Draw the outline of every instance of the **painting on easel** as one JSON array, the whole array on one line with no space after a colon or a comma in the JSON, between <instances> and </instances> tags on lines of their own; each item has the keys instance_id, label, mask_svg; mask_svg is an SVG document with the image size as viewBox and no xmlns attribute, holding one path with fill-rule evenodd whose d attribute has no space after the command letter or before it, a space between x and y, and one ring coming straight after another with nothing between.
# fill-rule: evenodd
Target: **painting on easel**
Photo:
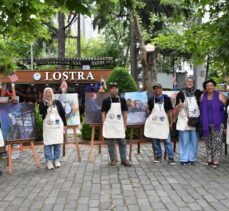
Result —
<instances>
[{"instance_id":1,"label":"painting on easel","mask_svg":"<svg viewBox=\"0 0 229 211\"><path fill-rule=\"evenodd\" d=\"M86 124L101 123L102 121L101 111L102 103L103 99L104 99L110 95L107 93L103 93L89 92L85 94L85 112Z\"/></svg>"},{"instance_id":2,"label":"painting on easel","mask_svg":"<svg viewBox=\"0 0 229 211\"><path fill-rule=\"evenodd\" d=\"M62 104L65 110L67 123L68 126L75 126L80 125L80 115L79 111L78 94L73 93L75 94L55 94L55 99L61 101Z\"/></svg>"},{"instance_id":3,"label":"painting on easel","mask_svg":"<svg viewBox=\"0 0 229 211\"><path fill-rule=\"evenodd\" d=\"M3 137L6 142L6 140L35 139L36 137L36 132L35 113L35 109L34 104L20 103L7 103L5 104L0 104L1 122Z\"/></svg>"}]
</instances>

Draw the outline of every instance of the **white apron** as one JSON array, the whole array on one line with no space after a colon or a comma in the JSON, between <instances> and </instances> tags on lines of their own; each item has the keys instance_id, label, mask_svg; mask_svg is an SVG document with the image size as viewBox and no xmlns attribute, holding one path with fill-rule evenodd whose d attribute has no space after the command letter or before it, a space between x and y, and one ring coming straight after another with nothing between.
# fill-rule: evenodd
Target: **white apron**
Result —
<instances>
[{"instance_id":1,"label":"white apron","mask_svg":"<svg viewBox=\"0 0 229 211\"><path fill-rule=\"evenodd\" d=\"M120 97L119 99L119 103L112 103L112 99L111 102L111 107L107 113L106 116L103 126L103 137L106 138L113 138L111 139L118 138L125 138L125 131L123 119L121 108Z\"/></svg>"},{"instance_id":2,"label":"white apron","mask_svg":"<svg viewBox=\"0 0 229 211\"><path fill-rule=\"evenodd\" d=\"M44 145L62 144L63 142L64 127L63 122L59 114L56 106L54 105L47 109L47 114L43 122L43 135Z\"/></svg>"},{"instance_id":3,"label":"white apron","mask_svg":"<svg viewBox=\"0 0 229 211\"><path fill-rule=\"evenodd\" d=\"M181 131L190 130L196 130L196 128L194 127L192 127L187 124L188 122L188 117L198 117L200 116L200 112L195 96L191 97L186 97L185 95L185 98L184 107L179 111L178 118L176 126L176 129Z\"/></svg>"},{"instance_id":4,"label":"white apron","mask_svg":"<svg viewBox=\"0 0 229 211\"><path fill-rule=\"evenodd\" d=\"M227 117L227 130L226 139L226 143L229 144L229 105L227 108L228 119Z\"/></svg>"},{"instance_id":5,"label":"white apron","mask_svg":"<svg viewBox=\"0 0 229 211\"><path fill-rule=\"evenodd\" d=\"M158 104L160 103L155 103L155 98L154 101L154 107L151 113L147 119L146 120L144 128L144 135L149 138L160 139L167 139L169 135L169 122L167 114L164 109L164 103Z\"/></svg>"},{"instance_id":6,"label":"white apron","mask_svg":"<svg viewBox=\"0 0 229 211\"><path fill-rule=\"evenodd\" d=\"M0 147L3 147L4 145L4 141L2 131L0 127Z\"/></svg>"}]
</instances>

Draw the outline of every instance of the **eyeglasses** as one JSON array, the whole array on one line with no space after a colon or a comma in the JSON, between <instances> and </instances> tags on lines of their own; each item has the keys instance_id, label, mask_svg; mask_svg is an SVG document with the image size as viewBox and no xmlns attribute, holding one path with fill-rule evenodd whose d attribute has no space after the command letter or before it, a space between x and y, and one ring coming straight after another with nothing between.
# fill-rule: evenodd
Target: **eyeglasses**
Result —
<instances>
[{"instance_id":1,"label":"eyeglasses","mask_svg":"<svg viewBox=\"0 0 229 211\"><path fill-rule=\"evenodd\" d=\"M109 85L116 85L117 87L117 83L115 82L110 82Z\"/></svg>"}]
</instances>

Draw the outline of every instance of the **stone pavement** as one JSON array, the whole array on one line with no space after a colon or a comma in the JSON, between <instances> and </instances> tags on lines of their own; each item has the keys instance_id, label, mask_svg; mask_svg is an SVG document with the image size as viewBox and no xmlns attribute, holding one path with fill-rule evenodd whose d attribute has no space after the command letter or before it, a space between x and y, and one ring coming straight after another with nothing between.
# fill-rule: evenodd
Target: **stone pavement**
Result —
<instances>
[{"instance_id":1,"label":"stone pavement","mask_svg":"<svg viewBox=\"0 0 229 211\"><path fill-rule=\"evenodd\" d=\"M229 157L224 156L222 166L218 169L214 169L202 165L204 158L205 147L202 142L199 147L199 159L196 166L189 165L185 166L178 165L174 166L169 166L166 161L159 163L153 163L152 149L150 144L143 144L141 147L141 154L137 154L136 146L134 147L133 162L133 168L125 168L119 164L115 167L108 166L109 161L106 147L102 147L102 154L98 154L97 146L95 149L95 162L88 163L89 147L85 145L81 145L81 149L82 161L79 163L74 148L68 148L66 155L62 160L62 168L48 171L44 165L43 148L38 149L42 164L40 169L36 169L31 151L26 151L21 153L21 157L13 162L13 175L9 177L5 164L3 167L4 174L0 177L0 210L19 210L23 211L30 210L76 210L80 211L115 210L120 211L125 210L134 211L140 210L144 211L157 210L208 210L229 210Z\"/></svg>"}]
</instances>

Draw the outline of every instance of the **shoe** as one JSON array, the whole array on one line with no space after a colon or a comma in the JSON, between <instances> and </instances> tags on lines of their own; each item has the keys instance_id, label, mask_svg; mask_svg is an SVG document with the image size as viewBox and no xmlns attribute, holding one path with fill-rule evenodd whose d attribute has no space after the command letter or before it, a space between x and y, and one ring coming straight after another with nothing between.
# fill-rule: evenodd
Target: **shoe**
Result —
<instances>
[{"instance_id":1,"label":"shoe","mask_svg":"<svg viewBox=\"0 0 229 211\"><path fill-rule=\"evenodd\" d=\"M206 167L207 166L213 165L213 162L212 161L208 161L203 163Z\"/></svg>"},{"instance_id":2,"label":"shoe","mask_svg":"<svg viewBox=\"0 0 229 211\"><path fill-rule=\"evenodd\" d=\"M157 163L162 161L162 157L157 157L154 159L154 163Z\"/></svg>"},{"instance_id":3,"label":"shoe","mask_svg":"<svg viewBox=\"0 0 229 211\"><path fill-rule=\"evenodd\" d=\"M6 152L1 152L0 155L1 158L4 159L8 158L8 153Z\"/></svg>"},{"instance_id":4,"label":"shoe","mask_svg":"<svg viewBox=\"0 0 229 211\"><path fill-rule=\"evenodd\" d=\"M175 158L170 158L169 156L168 160L168 164L171 165L176 165L176 163L174 159Z\"/></svg>"},{"instance_id":5,"label":"shoe","mask_svg":"<svg viewBox=\"0 0 229 211\"><path fill-rule=\"evenodd\" d=\"M115 166L117 162L118 161L114 160L110 162L110 164L111 166Z\"/></svg>"},{"instance_id":6,"label":"shoe","mask_svg":"<svg viewBox=\"0 0 229 211\"><path fill-rule=\"evenodd\" d=\"M191 165L195 165L197 163L194 161L189 161L188 163Z\"/></svg>"},{"instance_id":7,"label":"shoe","mask_svg":"<svg viewBox=\"0 0 229 211\"><path fill-rule=\"evenodd\" d=\"M219 167L219 163L213 163L212 166L212 168L217 169Z\"/></svg>"},{"instance_id":8,"label":"shoe","mask_svg":"<svg viewBox=\"0 0 229 211\"><path fill-rule=\"evenodd\" d=\"M52 161L47 161L47 166L48 170L54 169L54 167L52 163Z\"/></svg>"},{"instance_id":9,"label":"shoe","mask_svg":"<svg viewBox=\"0 0 229 211\"><path fill-rule=\"evenodd\" d=\"M126 167L131 167L133 165L128 161L127 160L120 163Z\"/></svg>"},{"instance_id":10,"label":"shoe","mask_svg":"<svg viewBox=\"0 0 229 211\"><path fill-rule=\"evenodd\" d=\"M188 162L180 162L181 166L182 164L183 166L188 164Z\"/></svg>"},{"instance_id":11,"label":"shoe","mask_svg":"<svg viewBox=\"0 0 229 211\"><path fill-rule=\"evenodd\" d=\"M61 164L59 160L55 160L54 163L55 167L57 168L61 167Z\"/></svg>"},{"instance_id":12,"label":"shoe","mask_svg":"<svg viewBox=\"0 0 229 211\"><path fill-rule=\"evenodd\" d=\"M3 173L2 170L1 172L0 170L0 177Z\"/></svg>"}]
</instances>

